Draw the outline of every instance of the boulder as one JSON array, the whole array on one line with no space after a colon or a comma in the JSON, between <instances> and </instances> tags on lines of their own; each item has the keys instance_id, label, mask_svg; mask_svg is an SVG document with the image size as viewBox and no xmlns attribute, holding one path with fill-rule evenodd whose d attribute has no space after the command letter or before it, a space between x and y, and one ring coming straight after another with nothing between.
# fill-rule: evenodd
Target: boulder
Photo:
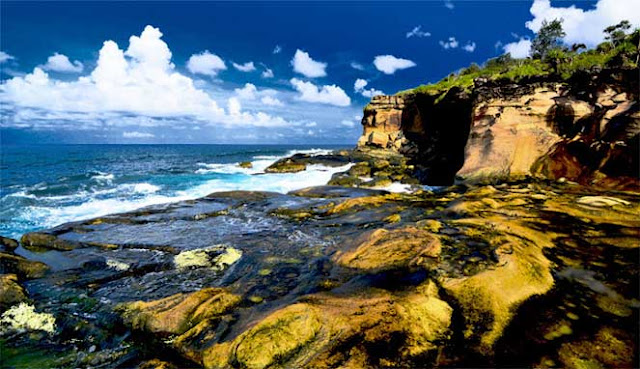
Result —
<instances>
[{"instance_id":1,"label":"boulder","mask_svg":"<svg viewBox=\"0 0 640 369\"><path fill-rule=\"evenodd\" d=\"M2 274L0 277L0 314L7 310L11 306L18 304L27 300L27 294L24 288L19 284L17 275L13 274Z\"/></svg>"},{"instance_id":2,"label":"boulder","mask_svg":"<svg viewBox=\"0 0 640 369\"><path fill-rule=\"evenodd\" d=\"M42 278L49 269L47 265L41 262L29 260L21 256L2 252L0 252L0 274L8 273L17 274L20 278L29 279Z\"/></svg>"},{"instance_id":3,"label":"boulder","mask_svg":"<svg viewBox=\"0 0 640 369\"><path fill-rule=\"evenodd\" d=\"M19 245L18 241L17 241L13 239L1 236L0 237L0 252L12 252L16 249L17 249Z\"/></svg>"}]
</instances>

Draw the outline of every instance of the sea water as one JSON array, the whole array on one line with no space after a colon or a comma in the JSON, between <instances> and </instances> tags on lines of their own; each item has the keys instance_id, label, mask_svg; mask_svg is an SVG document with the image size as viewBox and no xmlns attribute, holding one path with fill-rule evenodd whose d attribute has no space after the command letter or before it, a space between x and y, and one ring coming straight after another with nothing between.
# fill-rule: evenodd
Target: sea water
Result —
<instances>
[{"instance_id":1,"label":"sea water","mask_svg":"<svg viewBox=\"0 0 640 369\"><path fill-rule=\"evenodd\" d=\"M266 174L263 170L277 160L295 153L321 154L347 147L335 146L246 145L2 145L0 167L0 235L16 238L27 232L49 228L63 223L137 209L145 206L198 198L217 191L240 190L274 191L284 193L295 189L326 184L334 173L345 170L347 166L333 168L315 165L302 172L286 174ZM238 164L245 161L252 162L252 168L240 168Z\"/></svg>"}]
</instances>

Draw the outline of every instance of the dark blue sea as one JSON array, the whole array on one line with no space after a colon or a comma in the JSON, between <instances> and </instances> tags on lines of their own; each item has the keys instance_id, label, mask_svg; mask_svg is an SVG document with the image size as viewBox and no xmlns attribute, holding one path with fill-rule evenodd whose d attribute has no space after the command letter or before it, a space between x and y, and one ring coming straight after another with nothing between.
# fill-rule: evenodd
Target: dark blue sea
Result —
<instances>
[{"instance_id":1,"label":"dark blue sea","mask_svg":"<svg viewBox=\"0 0 640 369\"><path fill-rule=\"evenodd\" d=\"M346 169L314 166L303 172L292 174L264 174L264 169L278 159L298 152L316 154L347 147L340 146L227 145L1 145L1 153L0 172L0 235L18 238L24 233L51 227L62 223L95 217L111 213L124 212L150 205L197 198L216 191L237 190L258 190L284 192L309 186L326 184L333 173ZM244 161L252 161L252 169L241 169L237 164Z\"/></svg>"}]
</instances>

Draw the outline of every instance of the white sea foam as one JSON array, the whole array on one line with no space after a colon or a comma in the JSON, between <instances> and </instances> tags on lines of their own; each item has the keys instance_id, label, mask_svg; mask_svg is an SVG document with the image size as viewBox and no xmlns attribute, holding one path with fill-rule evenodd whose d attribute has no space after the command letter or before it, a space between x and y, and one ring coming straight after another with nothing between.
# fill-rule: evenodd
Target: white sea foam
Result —
<instances>
[{"instance_id":1,"label":"white sea foam","mask_svg":"<svg viewBox=\"0 0 640 369\"><path fill-rule=\"evenodd\" d=\"M98 174L91 177L91 179L101 184L111 184L113 181L115 177L113 174L109 173L98 172Z\"/></svg>"},{"instance_id":2,"label":"white sea foam","mask_svg":"<svg viewBox=\"0 0 640 369\"><path fill-rule=\"evenodd\" d=\"M240 174L223 179L212 179L184 190L162 193L162 188L149 183L120 184L114 188L97 191L82 191L72 195L51 197L38 197L39 205L26 207L19 211L16 215L29 224L35 224L40 228L47 228L63 223L93 218L110 214L132 211L143 207L160 204L194 199L205 196L213 192L235 190L287 192L306 187L326 184L334 173L348 170L352 164L348 164L340 167L328 167L320 165L308 165L307 170L297 173L266 174L258 175L244 175ZM256 160L251 170L262 172L273 160ZM105 195L117 196L104 199Z\"/></svg>"}]
</instances>

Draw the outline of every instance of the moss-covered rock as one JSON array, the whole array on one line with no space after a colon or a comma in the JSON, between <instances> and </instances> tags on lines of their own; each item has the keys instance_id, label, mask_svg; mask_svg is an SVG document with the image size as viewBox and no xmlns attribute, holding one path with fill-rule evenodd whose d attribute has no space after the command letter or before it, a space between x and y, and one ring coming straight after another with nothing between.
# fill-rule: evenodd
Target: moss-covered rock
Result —
<instances>
[{"instance_id":1,"label":"moss-covered rock","mask_svg":"<svg viewBox=\"0 0 640 369\"><path fill-rule=\"evenodd\" d=\"M17 275L13 274L2 274L0 277L0 314L7 310L11 306L18 304L27 300L27 294L23 287L19 284L18 280Z\"/></svg>"},{"instance_id":2,"label":"moss-covered rock","mask_svg":"<svg viewBox=\"0 0 640 369\"><path fill-rule=\"evenodd\" d=\"M437 258L441 251L441 244L437 237L426 231L411 227L406 227L389 231L384 229L380 229L367 233L357 240L355 249L339 254L336 259L337 263L346 267L364 270L368 272L377 272L423 265L426 258Z\"/></svg>"},{"instance_id":3,"label":"moss-covered rock","mask_svg":"<svg viewBox=\"0 0 640 369\"><path fill-rule=\"evenodd\" d=\"M0 252L12 252L16 249L17 249L19 245L18 241L17 241L13 239L1 236L0 237Z\"/></svg>"},{"instance_id":4,"label":"moss-covered rock","mask_svg":"<svg viewBox=\"0 0 640 369\"><path fill-rule=\"evenodd\" d=\"M282 159L277 161L265 169L265 172L270 173L294 173L306 170L306 163L296 162L290 159Z\"/></svg>"},{"instance_id":5,"label":"moss-covered rock","mask_svg":"<svg viewBox=\"0 0 640 369\"><path fill-rule=\"evenodd\" d=\"M163 335L182 334L205 320L223 315L240 302L241 297L230 293L220 288L208 288L189 294L177 294L160 300L148 302L140 301L119 305L118 310L126 323L135 329L142 330Z\"/></svg>"},{"instance_id":6,"label":"moss-covered rock","mask_svg":"<svg viewBox=\"0 0 640 369\"><path fill-rule=\"evenodd\" d=\"M0 274L8 273L17 274L20 278L29 279L42 278L49 269L47 265L41 262L29 260L21 256L2 252L0 252Z\"/></svg>"},{"instance_id":7,"label":"moss-covered rock","mask_svg":"<svg viewBox=\"0 0 640 369\"><path fill-rule=\"evenodd\" d=\"M308 296L298 303L286 307L271 314L233 340L211 346L203 354L203 362L206 368L223 368L235 365L248 368L285 367L309 368L322 367L354 367L411 366L412 360L425 357L428 353L436 351L441 343L448 338L452 309L439 298L435 284L428 282L406 293L392 294L380 289L369 289L347 295L321 294Z\"/></svg>"}]
</instances>

